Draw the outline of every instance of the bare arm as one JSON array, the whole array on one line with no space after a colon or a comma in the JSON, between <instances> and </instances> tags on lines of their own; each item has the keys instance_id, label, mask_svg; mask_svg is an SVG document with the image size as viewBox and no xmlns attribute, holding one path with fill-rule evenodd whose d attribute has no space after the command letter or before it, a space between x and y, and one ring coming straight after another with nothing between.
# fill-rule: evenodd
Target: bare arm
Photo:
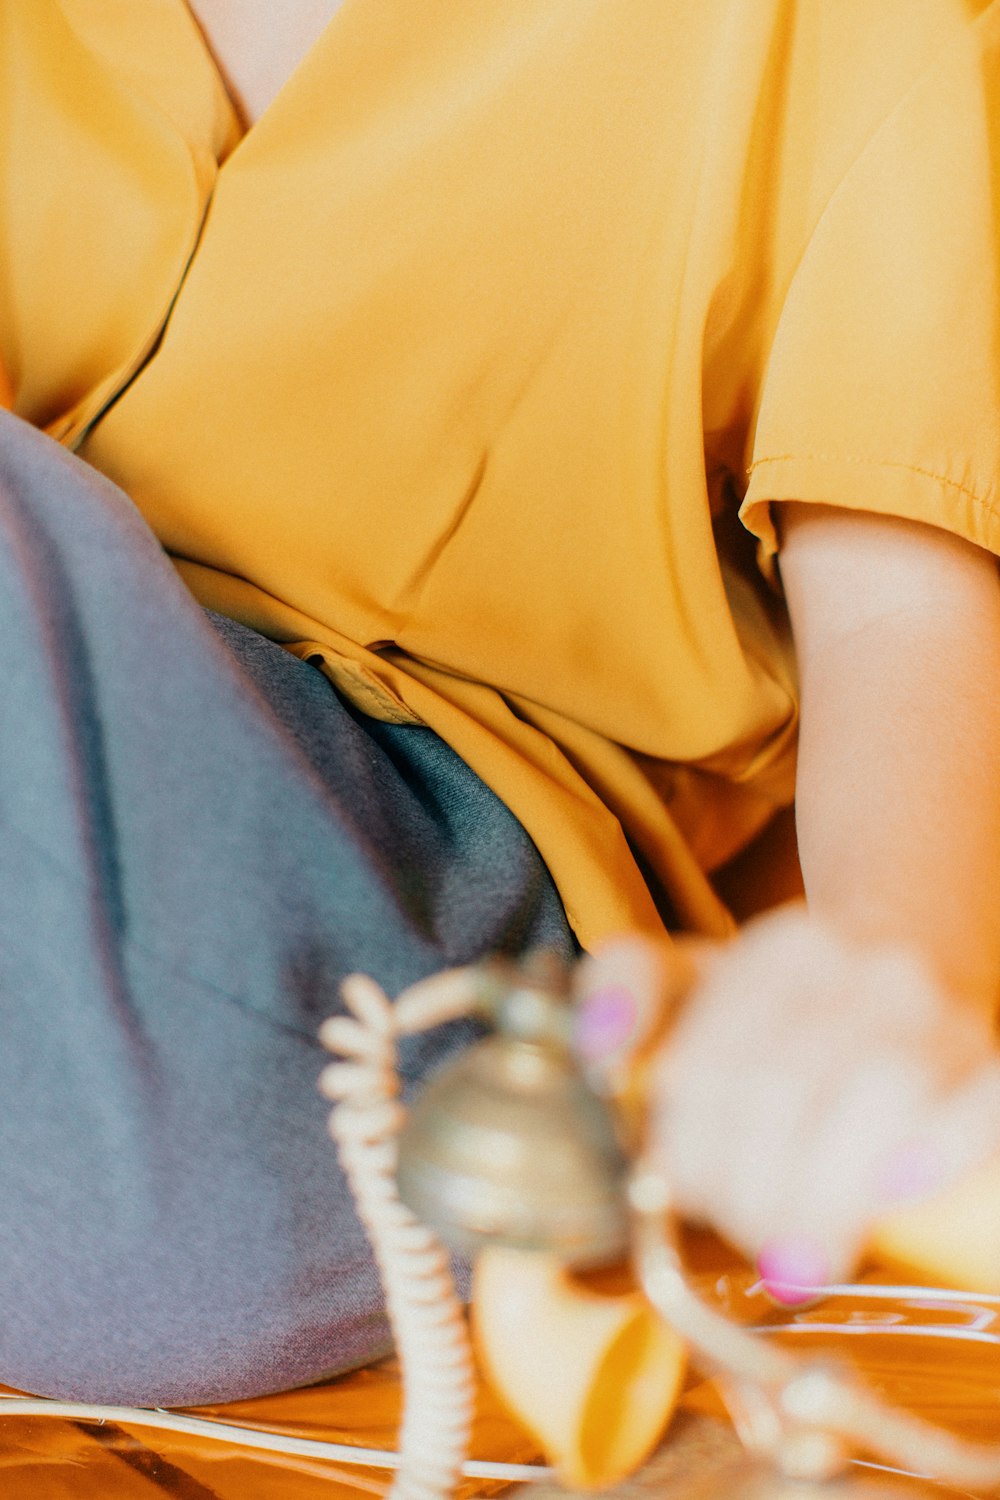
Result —
<instances>
[{"instance_id":1,"label":"bare arm","mask_svg":"<svg viewBox=\"0 0 1000 1500\"><path fill-rule=\"evenodd\" d=\"M902 1197L939 1186L996 1150L1000 1137L1000 1065L987 1027L1000 991L1000 582L993 557L930 526L804 504L783 507L782 567L803 681L797 816L808 911L783 910L750 923L734 943L700 954L700 977L672 1030L652 1086L654 1134L679 1202L689 1215L707 1220L760 1261L772 1280L814 1283L844 1276L864 1245L869 1225ZM593 983L616 979L641 997L654 989L631 944L611 945L593 961Z\"/></svg>"},{"instance_id":2,"label":"bare arm","mask_svg":"<svg viewBox=\"0 0 1000 1500\"><path fill-rule=\"evenodd\" d=\"M905 942L924 957L947 991L994 1010L1000 995L1000 576L993 556L932 526L819 506L784 506L781 566L795 636L803 688L797 801L800 854L809 904L815 915L828 917L849 935Z\"/></svg>"}]
</instances>

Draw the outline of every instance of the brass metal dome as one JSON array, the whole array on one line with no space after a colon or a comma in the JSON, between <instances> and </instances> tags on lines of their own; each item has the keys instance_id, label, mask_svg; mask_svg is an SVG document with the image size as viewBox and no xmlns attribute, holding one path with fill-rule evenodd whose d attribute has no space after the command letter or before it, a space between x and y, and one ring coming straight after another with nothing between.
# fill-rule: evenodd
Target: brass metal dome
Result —
<instances>
[{"instance_id":1,"label":"brass metal dome","mask_svg":"<svg viewBox=\"0 0 1000 1500\"><path fill-rule=\"evenodd\" d=\"M501 971L492 971L490 1000L497 1033L470 1049L431 1080L416 1101L399 1142L398 1185L404 1203L455 1248L474 1253L488 1244L554 1252L571 1265L598 1264L626 1252L628 1234L623 1192L626 1164L608 1109L584 1081L569 1047L568 1004L547 972L544 984L514 969L501 985Z\"/></svg>"}]
</instances>

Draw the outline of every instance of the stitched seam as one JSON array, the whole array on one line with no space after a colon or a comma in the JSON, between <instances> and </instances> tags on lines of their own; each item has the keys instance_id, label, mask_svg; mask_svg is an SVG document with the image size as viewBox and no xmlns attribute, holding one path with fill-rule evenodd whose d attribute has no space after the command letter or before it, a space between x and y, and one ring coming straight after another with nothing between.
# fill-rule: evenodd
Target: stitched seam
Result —
<instances>
[{"instance_id":1,"label":"stitched seam","mask_svg":"<svg viewBox=\"0 0 1000 1500\"><path fill-rule=\"evenodd\" d=\"M810 462L854 465L860 467L893 469L915 474L946 486L962 494L996 518L997 513L994 501L968 486L937 472L908 463L820 453L816 454L790 454L770 456L756 460L746 470L748 475L763 465L794 462Z\"/></svg>"},{"instance_id":2,"label":"stitched seam","mask_svg":"<svg viewBox=\"0 0 1000 1500\"><path fill-rule=\"evenodd\" d=\"M125 932L119 935L121 946L154 961L167 973L210 992L277 1030L304 1039L319 1047L317 1038L312 1031L274 1018L244 995L239 995L225 989L217 983L167 957L164 953ZM0 824L6 832L18 835L28 844L69 883L86 892L87 881L71 870L55 855L26 830L16 825L4 822Z\"/></svg>"}]
</instances>

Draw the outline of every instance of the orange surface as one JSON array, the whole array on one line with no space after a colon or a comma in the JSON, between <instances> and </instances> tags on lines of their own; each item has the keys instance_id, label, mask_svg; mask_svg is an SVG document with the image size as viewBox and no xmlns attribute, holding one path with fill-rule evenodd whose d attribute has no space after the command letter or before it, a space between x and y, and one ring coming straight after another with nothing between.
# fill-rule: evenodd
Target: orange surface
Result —
<instances>
[{"instance_id":1,"label":"orange surface","mask_svg":"<svg viewBox=\"0 0 1000 1500\"><path fill-rule=\"evenodd\" d=\"M772 1330L791 1348L855 1360L883 1396L976 1441L1000 1441L1000 1299L970 1294L954 1302L931 1291L880 1296L873 1290L889 1278L874 1273L849 1293L791 1315L776 1310L726 1252L709 1240L691 1243L702 1291L731 1317ZM0 1415L0 1492L30 1500L151 1500L158 1494L188 1500L358 1500L388 1492L390 1472L248 1452L234 1443L209 1441L141 1428ZM199 1415L293 1435L381 1448L394 1447L400 1404L398 1373L392 1361L330 1383L263 1399L201 1409ZM484 1389L480 1394L472 1457L528 1463L537 1457L530 1438L501 1410L494 1396ZM684 1399L685 1406L718 1410L715 1388L694 1375ZM465 1497L495 1495L502 1485L473 1479L464 1486ZM960 1492L937 1488L937 1500L951 1500Z\"/></svg>"},{"instance_id":2,"label":"orange surface","mask_svg":"<svg viewBox=\"0 0 1000 1500\"><path fill-rule=\"evenodd\" d=\"M392 1477L388 1471L252 1452L237 1445L139 1427L0 1415L0 1492L28 1500L151 1500L157 1493L185 1500L356 1500L387 1493ZM275 1396L198 1410L197 1415L301 1437L348 1443L361 1447L394 1448L400 1407L400 1386L395 1362L389 1361L333 1382ZM502 1411L485 1388L480 1395L471 1456L515 1463L535 1461L538 1449ZM503 1485L477 1479L464 1486L464 1494L491 1495Z\"/></svg>"}]
</instances>

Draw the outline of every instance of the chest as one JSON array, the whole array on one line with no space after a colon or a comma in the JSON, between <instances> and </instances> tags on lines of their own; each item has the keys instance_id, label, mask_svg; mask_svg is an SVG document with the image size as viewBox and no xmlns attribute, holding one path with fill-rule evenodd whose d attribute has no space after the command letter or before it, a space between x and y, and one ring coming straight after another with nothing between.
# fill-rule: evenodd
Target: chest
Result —
<instances>
[{"instance_id":1,"label":"chest","mask_svg":"<svg viewBox=\"0 0 1000 1500\"><path fill-rule=\"evenodd\" d=\"M276 5L273 0L188 0L189 7L226 81L230 93L248 127L255 123L295 72L345 0L286 0Z\"/></svg>"}]
</instances>

